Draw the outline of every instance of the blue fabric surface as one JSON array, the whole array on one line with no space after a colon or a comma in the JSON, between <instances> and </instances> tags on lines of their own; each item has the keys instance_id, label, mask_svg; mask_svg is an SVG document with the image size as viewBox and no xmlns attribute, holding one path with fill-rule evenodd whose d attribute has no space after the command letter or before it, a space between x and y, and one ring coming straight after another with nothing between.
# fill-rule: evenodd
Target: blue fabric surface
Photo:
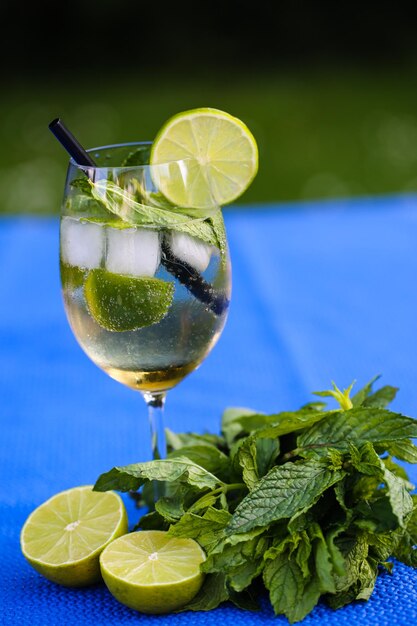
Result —
<instances>
[{"instance_id":1,"label":"blue fabric surface","mask_svg":"<svg viewBox=\"0 0 417 626\"><path fill-rule=\"evenodd\" d=\"M310 390L327 388L331 379L345 387L356 377L359 386L380 372L384 383L402 386L393 409L417 416L417 198L404 196L309 204L280 207L260 207L226 214L234 275L234 287L230 317L221 340L203 365L168 395L167 425L174 430L218 430L221 411L227 405L249 406L267 412L295 408L311 399ZM150 458L148 428L145 407L139 395L114 382L93 365L79 348L67 324L61 300L58 271L58 220L21 218L0 220L0 259L2 294L0 312L0 465L1 469L0 494L0 623L24 625L140 624L176 626L226 624L232 621L243 626L287 623L283 617L275 618L265 601L261 614L246 613L228 605L211 612L152 617L140 615L119 605L103 587L73 590L58 587L41 578L24 560L19 549L19 530L30 512L54 493L76 485L92 483L100 473L116 465ZM398 564L392 576L381 574L369 603L356 603L335 612L320 604L306 620L306 624L346 625L357 621L364 625L407 624L417 616L415 599L417 572ZM131 522L135 522L135 510L126 498ZM417 482L417 468L410 467L410 476Z\"/></svg>"}]
</instances>

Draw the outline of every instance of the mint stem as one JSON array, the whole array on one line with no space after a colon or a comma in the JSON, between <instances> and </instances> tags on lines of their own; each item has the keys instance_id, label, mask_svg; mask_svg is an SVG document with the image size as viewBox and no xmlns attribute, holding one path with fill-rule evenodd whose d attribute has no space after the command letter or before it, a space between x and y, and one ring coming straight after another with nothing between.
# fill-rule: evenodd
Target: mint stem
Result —
<instances>
[{"instance_id":1,"label":"mint stem","mask_svg":"<svg viewBox=\"0 0 417 626\"><path fill-rule=\"evenodd\" d=\"M222 489L226 492L234 490L245 489L247 489L247 485L243 483L236 483L232 484L226 484L224 488Z\"/></svg>"},{"instance_id":2,"label":"mint stem","mask_svg":"<svg viewBox=\"0 0 417 626\"><path fill-rule=\"evenodd\" d=\"M215 489L211 492L211 495L216 495L222 493L226 493L234 490L247 489L247 488L246 484L242 483L235 483L231 484L223 484L222 486Z\"/></svg>"}]
</instances>

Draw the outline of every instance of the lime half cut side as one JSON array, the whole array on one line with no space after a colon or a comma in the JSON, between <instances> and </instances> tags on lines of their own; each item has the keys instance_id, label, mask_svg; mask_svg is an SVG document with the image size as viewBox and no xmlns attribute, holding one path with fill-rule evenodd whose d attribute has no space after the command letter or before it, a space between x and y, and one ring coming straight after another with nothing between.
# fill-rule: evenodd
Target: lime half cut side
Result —
<instances>
[{"instance_id":1,"label":"lime half cut side","mask_svg":"<svg viewBox=\"0 0 417 626\"><path fill-rule=\"evenodd\" d=\"M126 511L120 496L111 491L103 493L93 492L91 486L82 486L58 493L33 511L27 519L21 531L21 548L24 556L37 571L53 582L68 586L79 587L93 584L101 579L99 561L100 552L112 541L127 532L128 527Z\"/></svg>"},{"instance_id":2,"label":"lime half cut side","mask_svg":"<svg viewBox=\"0 0 417 626\"><path fill-rule=\"evenodd\" d=\"M161 193L175 205L186 208L203 209L214 209L234 201L249 187L258 170L258 150L256 142L251 132L241 120L225 112L212 108L200 108L177 114L168 120L156 136L151 149L150 164L156 166L151 173Z\"/></svg>"},{"instance_id":3,"label":"lime half cut side","mask_svg":"<svg viewBox=\"0 0 417 626\"><path fill-rule=\"evenodd\" d=\"M172 537L165 531L139 531L121 537L108 546L101 555L100 560L102 576L109 590L116 599L125 605L142 613L155 614L167 613L183 607L197 594L201 587L204 575L200 571L200 565L205 559L205 555L198 543L191 539Z\"/></svg>"}]
</instances>

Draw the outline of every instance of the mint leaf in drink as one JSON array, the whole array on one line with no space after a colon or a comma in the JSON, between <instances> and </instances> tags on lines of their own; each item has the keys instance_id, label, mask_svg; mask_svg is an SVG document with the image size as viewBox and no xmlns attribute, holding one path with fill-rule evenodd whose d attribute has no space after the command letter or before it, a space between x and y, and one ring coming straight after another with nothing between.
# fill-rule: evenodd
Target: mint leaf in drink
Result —
<instances>
[{"instance_id":1,"label":"mint leaf in drink","mask_svg":"<svg viewBox=\"0 0 417 626\"><path fill-rule=\"evenodd\" d=\"M168 433L170 452L168 459L114 469L99 478L95 488L127 490L143 487L143 501L154 480L170 481L168 494L156 502L155 509L141 518L138 527L166 530L172 535L193 538L204 548L207 558L202 566L206 579L199 595L184 609L191 610L209 610L228 600L242 608L253 610L252 592L266 589L275 612L286 616L291 623L302 620L321 599L334 608L371 597L379 571L393 569L392 557L417 568L417 495L411 495L414 486L409 482L405 466L394 461L417 462L417 448L411 440L417 433L417 420L388 410L386 404L395 398L396 388L388 385L374 391L375 378L351 398L349 389L342 391L334 384L332 392L319 392L322 397L335 396L342 408L329 410L323 403L309 403L297 411L286 411L264 414L254 410L238 408L227 409L223 415L220 434Z\"/></svg>"},{"instance_id":2,"label":"mint leaf in drink","mask_svg":"<svg viewBox=\"0 0 417 626\"><path fill-rule=\"evenodd\" d=\"M91 182L85 174L70 181L69 186L69 192L66 198L65 207L65 214L79 218L88 218L99 221L112 221L112 217L103 203L98 199L93 196L91 188Z\"/></svg>"},{"instance_id":3,"label":"mint leaf in drink","mask_svg":"<svg viewBox=\"0 0 417 626\"><path fill-rule=\"evenodd\" d=\"M133 178L126 184L126 188L109 179L99 179L93 182L86 177L80 177L73 180L70 184L72 190L67 199L66 210L67 214L85 218L102 223L108 223L113 226L120 221L127 228L134 226L150 226L164 230L172 230L187 234L219 249L223 259L225 258L227 242L223 218L220 208L205 215L199 211L195 214L192 209L183 209L172 204L160 193L148 192L142 188L139 182ZM133 150L126 158L123 164L124 167L143 165L148 157L149 148L145 146Z\"/></svg>"},{"instance_id":4,"label":"mint leaf in drink","mask_svg":"<svg viewBox=\"0 0 417 626\"><path fill-rule=\"evenodd\" d=\"M225 240L223 219L219 209L218 214L208 217L203 216L199 219L191 219L189 215L176 211L174 206L169 210L137 201L132 193L120 187L110 180L104 179L91 183L91 193L93 198L106 207L107 211L132 226L145 226L182 232L201 240L220 249L221 253L225 251Z\"/></svg>"},{"instance_id":5,"label":"mint leaf in drink","mask_svg":"<svg viewBox=\"0 0 417 626\"><path fill-rule=\"evenodd\" d=\"M150 149L149 145L142 145L136 147L132 149L122 162L120 167L130 167L147 165L149 162Z\"/></svg>"},{"instance_id":6,"label":"mint leaf in drink","mask_svg":"<svg viewBox=\"0 0 417 626\"><path fill-rule=\"evenodd\" d=\"M85 188L85 189L76 190L69 194L66 200L64 209L65 215L80 218L86 218L92 221L96 221L102 223L113 222L113 217L102 203L92 196L90 189Z\"/></svg>"},{"instance_id":7,"label":"mint leaf in drink","mask_svg":"<svg viewBox=\"0 0 417 626\"><path fill-rule=\"evenodd\" d=\"M88 176L82 176L84 177L80 177L73 179L70 183L70 187L77 189L78 189L87 195L90 195L91 191L91 186L87 177Z\"/></svg>"},{"instance_id":8,"label":"mint leaf in drink","mask_svg":"<svg viewBox=\"0 0 417 626\"><path fill-rule=\"evenodd\" d=\"M207 217L207 221L211 226L216 238L217 242L217 246L220 250L222 257L225 258L227 247L227 239L224 222L221 210L219 209Z\"/></svg>"}]
</instances>

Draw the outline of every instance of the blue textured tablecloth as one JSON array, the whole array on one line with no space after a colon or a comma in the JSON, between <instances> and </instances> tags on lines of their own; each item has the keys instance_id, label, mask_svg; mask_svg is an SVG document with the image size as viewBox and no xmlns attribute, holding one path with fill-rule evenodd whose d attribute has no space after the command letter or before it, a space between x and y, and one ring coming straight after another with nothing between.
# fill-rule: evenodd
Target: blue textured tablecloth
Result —
<instances>
[{"instance_id":1,"label":"blue textured tablecloth","mask_svg":"<svg viewBox=\"0 0 417 626\"><path fill-rule=\"evenodd\" d=\"M377 373L383 374L382 382L402 387L393 409L417 416L417 198L401 196L298 205L257 207L227 212L226 216L234 273L234 288L230 317L221 340L204 364L168 396L166 425L175 430L218 430L221 411L227 405L249 406L267 412L296 408L311 399L310 391L329 387L330 379L345 387L355 378L361 386ZM79 348L67 324L61 300L58 270L58 220L21 218L0 220L1 305L0 310L0 529L0 624L47 626L144 624L180 626L236 623L242 626L287 623L283 617L275 618L267 604L260 614L245 613L228 605L208 613L192 613L155 617L143 616L116 603L104 587L76 590L63 589L41 578L24 560L19 549L19 531L30 511L59 490L94 482L99 473L115 466L149 458L149 437L145 406L139 395L116 383L94 366ZM357 603L334 612L320 604L306 620L305 624L372 625L409 624L416 615L417 572L397 564L393 576L380 575L370 602ZM127 497L131 523L135 522L135 512ZM409 474L417 482L417 470L412 467Z\"/></svg>"}]
</instances>

